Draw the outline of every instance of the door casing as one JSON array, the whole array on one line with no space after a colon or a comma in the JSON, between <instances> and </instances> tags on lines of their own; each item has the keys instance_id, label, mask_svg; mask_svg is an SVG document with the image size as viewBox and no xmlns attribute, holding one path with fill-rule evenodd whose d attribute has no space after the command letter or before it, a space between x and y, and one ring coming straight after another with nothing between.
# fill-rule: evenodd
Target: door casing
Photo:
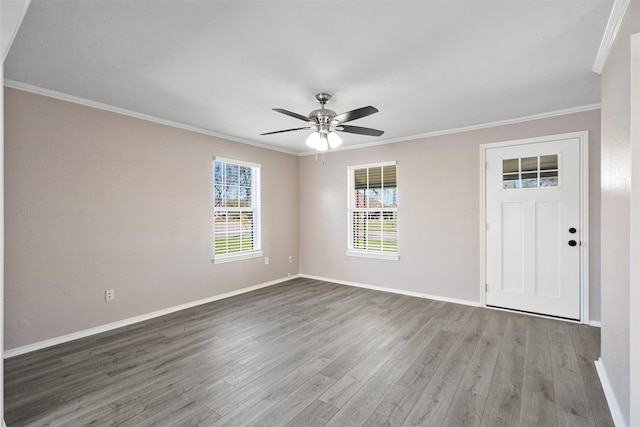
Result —
<instances>
[{"instance_id":1,"label":"door casing","mask_svg":"<svg viewBox=\"0 0 640 427\"><path fill-rule=\"evenodd\" d=\"M568 133L514 140L480 144L480 215L480 249L481 253L480 272L480 303L482 307L487 307L486 302L486 226L487 222L486 187L486 159L487 149L530 144L573 138L578 138L580 146L580 228L581 232L580 259L580 323L590 324L589 307L589 178L589 138L588 131Z\"/></svg>"}]
</instances>

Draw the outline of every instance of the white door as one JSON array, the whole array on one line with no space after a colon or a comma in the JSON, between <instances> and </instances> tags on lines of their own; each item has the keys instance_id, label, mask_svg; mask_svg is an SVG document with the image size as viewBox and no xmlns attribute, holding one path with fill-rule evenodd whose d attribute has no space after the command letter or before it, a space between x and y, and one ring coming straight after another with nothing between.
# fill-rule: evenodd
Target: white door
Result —
<instances>
[{"instance_id":1,"label":"white door","mask_svg":"<svg viewBox=\"0 0 640 427\"><path fill-rule=\"evenodd\" d=\"M579 320L580 316L580 138L570 138L551 141L486 149L486 216L487 220L486 243L486 305Z\"/></svg>"}]
</instances>

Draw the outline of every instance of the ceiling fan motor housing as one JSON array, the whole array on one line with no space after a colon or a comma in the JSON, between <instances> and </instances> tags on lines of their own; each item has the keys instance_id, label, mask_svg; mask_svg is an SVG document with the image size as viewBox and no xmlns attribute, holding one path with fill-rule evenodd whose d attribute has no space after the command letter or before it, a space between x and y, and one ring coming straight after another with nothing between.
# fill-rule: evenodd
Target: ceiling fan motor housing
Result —
<instances>
[{"instance_id":1,"label":"ceiling fan motor housing","mask_svg":"<svg viewBox=\"0 0 640 427\"><path fill-rule=\"evenodd\" d=\"M321 108L312 111L309 115L309 120L318 125L327 125L327 126L318 126L318 132L323 133L329 132L328 125L337 114L333 111L325 108L325 104L331 100L332 96L328 93L321 92L315 95L316 101L321 104Z\"/></svg>"},{"instance_id":2,"label":"ceiling fan motor housing","mask_svg":"<svg viewBox=\"0 0 640 427\"><path fill-rule=\"evenodd\" d=\"M309 119L313 122L319 124L328 123L337 115L334 111L327 109L321 108L323 109L317 109L312 111L309 115Z\"/></svg>"}]
</instances>

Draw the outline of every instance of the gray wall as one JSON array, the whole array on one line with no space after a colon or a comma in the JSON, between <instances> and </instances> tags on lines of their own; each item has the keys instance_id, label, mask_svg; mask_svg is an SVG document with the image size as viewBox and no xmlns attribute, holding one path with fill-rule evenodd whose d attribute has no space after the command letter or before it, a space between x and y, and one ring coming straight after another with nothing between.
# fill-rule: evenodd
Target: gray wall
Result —
<instances>
[{"instance_id":1,"label":"gray wall","mask_svg":"<svg viewBox=\"0 0 640 427\"><path fill-rule=\"evenodd\" d=\"M328 153L323 164L312 156L302 157L299 162L300 242L301 273L315 276L475 302L480 302L479 282L480 278L480 176L479 165L479 144L585 130L589 130L590 148L590 276L591 280L590 311L592 320L600 320L600 252L599 235L600 193L600 110L585 112L406 142ZM392 261L349 257L345 255L347 244L347 166L397 160L399 189L399 261Z\"/></svg>"},{"instance_id":2,"label":"gray wall","mask_svg":"<svg viewBox=\"0 0 640 427\"><path fill-rule=\"evenodd\" d=\"M629 339L630 313L629 309L630 283L630 205L631 183L630 98L630 34L640 31L640 2L631 2L623 23L617 36L617 40L609 56L601 78L602 126L602 186L601 190L602 204L602 270L601 279L603 287L602 294L602 317L601 346L602 362L623 416L628 425L630 404L629 399L630 352Z\"/></svg>"},{"instance_id":3,"label":"gray wall","mask_svg":"<svg viewBox=\"0 0 640 427\"><path fill-rule=\"evenodd\" d=\"M282 278L298 272L298 218L297 157L199 134L34 94L5 88L6 261L5 346L10 349ZM262 204L263 252L271 260L267 267L261 258L216 265L212 265L212 159L214 155L262 164ZM115 301L104 302L104 290L115 288ZM294 264L288 264L288 255L294 255Z\"/></svg>"},{"instance_id":4,"label":"gray wall","mask_svg":"<svg viewBox=\"0 0 640 427\"><path fill-rule=\"evenodd\" d=\"M284 277L299 273L468 301L479 302L479 223L480 209L479 144L583 130L590 131L591 214L591 319L600 320L599 188L600 114L598 110L437 137L353 150L329 152L324 165L312 156L297 157L194 133L17 90L6 89L6 248L6 346L7 350ZM259 259L216 265L211 264L211 158L215 155L263 164L263 250L272 261L268 267ZM400 262L346 257L346 166L388 160L397 160L400 185ZM104 303L104 289L115 288L116 301ZM288 264L288 255L294 255L294 264Z\"/></svg>"}]
</instances>

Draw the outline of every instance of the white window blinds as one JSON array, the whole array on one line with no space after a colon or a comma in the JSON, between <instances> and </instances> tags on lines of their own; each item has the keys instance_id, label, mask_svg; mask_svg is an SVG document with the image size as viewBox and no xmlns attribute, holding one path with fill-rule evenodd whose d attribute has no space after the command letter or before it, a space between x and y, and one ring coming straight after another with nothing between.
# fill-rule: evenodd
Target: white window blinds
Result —
<instances>
[{"instance_id":1,"label":"white window blinds","mask_svg":"<svg viewBox=\"0 0 640 427\"><path fill-rule=\"evenodd\" d=\"M371 256L380 258L397 259L398 247L398 216L397 212L398 200L397 169L394 161L370 165L354 166L348 168L349 192L349 210L348 255Z\"/></svg>"},{"instance_id":2,"label":"white window blinds","mask_svg":"<svg viewBox=\"0 0 640 427\"><path fill-rule=\"evenodd\" d=\"M260 165L220 158L215 158L213 170L214 214L213 220L214 234L213 250L214 256L214 262L224 262L257 256L261 256L260 209Z\"/></svg>"}]
</instances>

